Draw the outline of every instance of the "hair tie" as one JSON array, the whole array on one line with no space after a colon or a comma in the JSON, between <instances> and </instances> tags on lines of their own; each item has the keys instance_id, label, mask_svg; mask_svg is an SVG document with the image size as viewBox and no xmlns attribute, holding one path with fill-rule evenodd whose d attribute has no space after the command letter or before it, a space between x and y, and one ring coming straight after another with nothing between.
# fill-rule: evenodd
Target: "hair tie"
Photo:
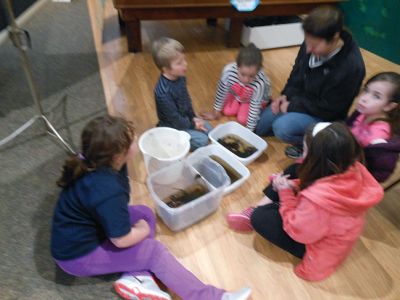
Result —
<instances>
[{"instance_id":1,"label":"hair tie","mask_svg":"<svg viewBox=\"0 0 400 300\"><path fill-rule=\"evenodd\" d=\"M312 131L312 136L314 137L321 131L332 124L331 122L320 122L318 123L314 126L314 127Z\"/></svg>"},{"instance_id":2,"label":"hair tie","mask_svg":"<svg viewBox=\"0 0 400 300\"><path fill-rule=\"evenodd\" d=\"M79 160L84 161L86 160L85 156L81 153L78 153L78 156Z\"/></svg>"}]
</instances>

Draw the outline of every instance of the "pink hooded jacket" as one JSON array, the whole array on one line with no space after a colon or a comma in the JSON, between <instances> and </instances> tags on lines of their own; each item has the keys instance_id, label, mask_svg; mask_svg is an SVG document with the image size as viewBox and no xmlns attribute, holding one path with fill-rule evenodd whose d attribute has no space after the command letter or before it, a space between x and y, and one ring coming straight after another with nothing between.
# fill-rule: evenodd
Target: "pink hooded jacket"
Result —
<instances>
[{"instance_id":1,"label":"pink hooded jacket","mask_svg":"<svg viewBox=\"0 0 400 300\"><path fill-rule=\"evenodd\" d=\"M324 279L334 272L341 263L349 254L361 234L365 221L365 215L368 209L378 203L383 197L383 190L381 186L361 163L357 162L344 173L321 178L305 189L296 194L290 189L279 190L280 202L280 213L282 217L284 230L295 240L306 245L306 251L302 261L295 269L295 273L304 280L316 281Z\"/></svg>"}]
</instances>

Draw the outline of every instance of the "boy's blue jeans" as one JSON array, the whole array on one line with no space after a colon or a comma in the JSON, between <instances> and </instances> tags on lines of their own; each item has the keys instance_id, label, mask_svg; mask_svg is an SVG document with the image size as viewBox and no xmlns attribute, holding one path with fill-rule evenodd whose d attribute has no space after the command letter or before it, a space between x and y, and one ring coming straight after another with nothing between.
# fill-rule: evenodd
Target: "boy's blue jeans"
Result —
<instances>
[{"instance_id":1,"label":"boy's blue jeans","mask_svg":"<svg viewBox=\"0 0 400 300\"><path fill-rule=\"evenodd\" d=\"M198 148L208 145L208 132L212 130L212 126L209 122L205 121L204 125L207 130L207 132L199 131L201 130L191 129L185 130L186 132L190 134L191 138L190 143L191 146L190 151L194 151Z\"/></svg>"},{"instance_id":2,"label":"boy's blue jeans","mask_svg":"<svg viewBox=\"0 0 400 300\"><path fill-rule=\"evenodd\" d=\"M283 141L294 145L301 146L303 141L303 137L308 127L311 125L322 121L321 119L313 116L302 113L293 112L273 114L269 105L262 113L256 127L255 132L257 135L262 136L274 135L278 138Z\"/></svg>"}]
</instances>

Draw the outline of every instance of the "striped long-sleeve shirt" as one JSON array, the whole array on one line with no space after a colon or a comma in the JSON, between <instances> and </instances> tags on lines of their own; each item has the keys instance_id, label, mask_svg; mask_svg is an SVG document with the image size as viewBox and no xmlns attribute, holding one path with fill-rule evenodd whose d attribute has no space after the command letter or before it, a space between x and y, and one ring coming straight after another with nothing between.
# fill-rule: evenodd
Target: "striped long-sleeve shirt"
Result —
<instances>
[{"instance_id":1,"label":"striped long-sleeve shirt","mask_svg":"<svg viewBox=\"0 0 400 300\"><path fill-rule=\"evenodd\" d=\"M195 117L190 96L187 89L185 77L181 77L176 80L168 80L165 76L161 75L154 90L157 113L159 121L158 126L172 127L179 130L192 129L195 127L193 119Z\"/></svg>"},{"instance_id":2,"label":"striped long-sleeve shirt","mask_svg":"<svg viewBox=\"0 0 400 300\"><path fill-rule=\"evenodd\" d=\"M265 74L262 68L257 74L255 80L246 86L253 88L253 92L250 101L249 115L247 121L246 127L251 130L254 130L258 121L261 110L262 100L269 100L271 93L270 82L269 78ZM240 83L238 76L238 67L236 63L230 63L224 67L221 77L218 84L215 100L214 109L217 111L223 111L224 104L230 89L234 84Z\"/></svg>"}]
</instances>

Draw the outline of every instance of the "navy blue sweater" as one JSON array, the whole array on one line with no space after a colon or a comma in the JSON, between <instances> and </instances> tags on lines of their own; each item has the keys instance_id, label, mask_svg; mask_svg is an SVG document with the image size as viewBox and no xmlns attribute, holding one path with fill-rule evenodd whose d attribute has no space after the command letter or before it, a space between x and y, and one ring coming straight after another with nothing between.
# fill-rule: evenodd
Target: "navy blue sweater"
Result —
<instances>
[{"instance_id":1,"label":"navy blue sweater","mask_svg":"<svg viewBox=\"0 0 400 300\"><path fill-rule=\"evenodd\" d=\"M51 252L53 257L58 260L67 260L77 258L83 256L92 251L108 238L114 238L123 236L129 233L131 229L130 219L128 209L129 195L130 191L126 165L120 172L115 171L110 168L102 168L86 174L70 186L63 189L60 195L55 209L52 223L51 246Z\"/></svg>"},{"instance_id":2,"label":"navy blue sweater","mask_svg":"<svg viewBox=\"0 0 400 300\"><path fill-rule=\"evenodd\" d=\"M161 75L157 83L154 91L156 104L157 113L159 121L157 126L171 127L179 130L194 129L195 125L193 119L195 116L192 105L191 99L188 92L186 84L186 77L181 77L176 80L168 80L165 76Z\"/></svg>"}]
</instances>

